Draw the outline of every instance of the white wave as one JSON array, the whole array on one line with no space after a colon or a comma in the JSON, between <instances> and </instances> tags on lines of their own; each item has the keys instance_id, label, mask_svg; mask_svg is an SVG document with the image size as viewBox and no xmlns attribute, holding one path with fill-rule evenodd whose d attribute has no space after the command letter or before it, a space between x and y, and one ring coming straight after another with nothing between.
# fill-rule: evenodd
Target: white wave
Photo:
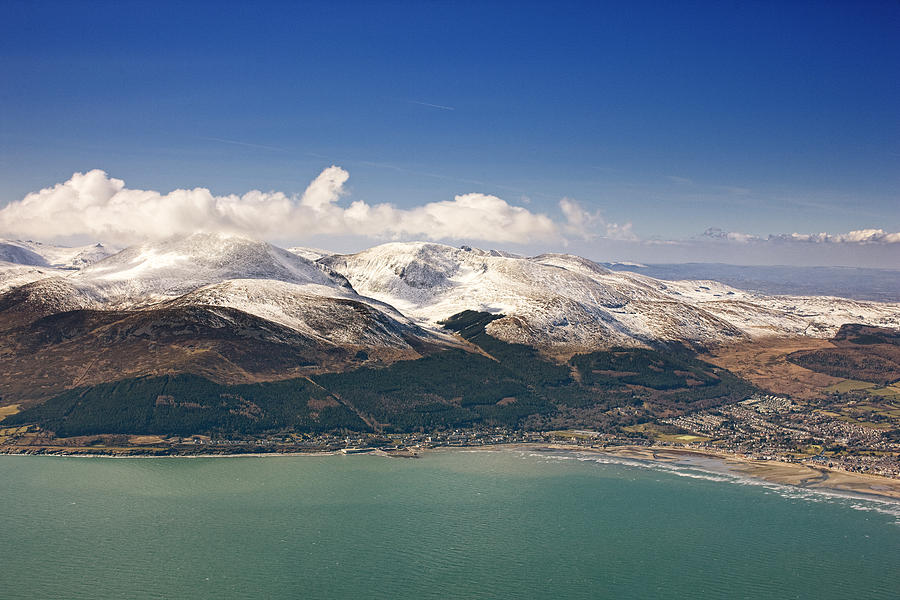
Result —
<instances>
[{"instance_id":1,"label":"white wave","mask_svg":"<svg viewBox=\"0 0 900 600\"><path fill-rule=\"evenodd\" d=\"M785 499L842 506L854 510L884 514L895 518L895 524L900 526L900 503L894 500L877 498L826 488L807 488L771 482L735 473L724 473L692 464L688 465L676 462L664 462L617 456L612 454L601 454L573 451L558 450L550 452L533 452L519 451L523 458L541 458L548 462L553 461L575 460L603 465L612 465L656 471L676 476L715 482L760 487L777 494ZM716 461L711 457L703 460Z\"/></svg>"}]
</instances>

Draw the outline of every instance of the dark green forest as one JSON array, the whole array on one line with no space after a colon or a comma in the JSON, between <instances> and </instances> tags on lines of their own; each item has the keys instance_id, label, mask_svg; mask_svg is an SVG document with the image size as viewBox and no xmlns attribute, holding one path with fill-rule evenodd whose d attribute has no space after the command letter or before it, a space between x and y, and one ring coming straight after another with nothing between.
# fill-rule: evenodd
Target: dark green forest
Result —
<instances>
[{"instance_id":1,"label":"dark green forest","mask_svg":"<svg viewBox=\"0 0 900 600\"><path fill-rule=\"evenodd\" d=\"M367 368L275 382L225 386L191 374L136 378L69 390L45 402L4 419L2 426L36 424L61 436L109 433L148 434L255 434L284 431L312 433L345 430L364 432L403 432L479 426L527 427L530 422L553 423L555 419L586 427L616 427L671 414L742 400L753 393L753 387L730 373L700 360L687 350L616 349L577 355L561 364L550 361L530 346L506 343L487 334L484 327L501 316L467 310L447 320L443 325L480 348L484 353L449 350L379 368ZM630 407L625 417L613 408Z\"/></svg>"},{"instance_id":2,"label":"dark green forest","mask_svg":"<svg viewBox=\"0 0 900 600\"><path fill-rule=\"evenodd\" d=\"M836 377L866 381L881 385L889 385L900 382L900 333L893 329L855 324L846 324L841 327L832 340L835 347L816 350L802 350L787 355L789 361L802 367Z\"/></svg>"}]
</instances>

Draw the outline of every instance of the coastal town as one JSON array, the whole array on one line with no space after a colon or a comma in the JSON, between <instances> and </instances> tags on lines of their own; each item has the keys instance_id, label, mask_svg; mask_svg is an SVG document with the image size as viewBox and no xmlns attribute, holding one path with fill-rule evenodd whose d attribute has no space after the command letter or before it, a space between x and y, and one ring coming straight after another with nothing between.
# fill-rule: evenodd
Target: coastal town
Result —
<instances>
[{"instance_id":1,"label":"coastal town","mask_svg":"<svg viewBox=\"0 0 900 600\"><path fill-rule=\"evenodd\" d=\"M485 447L517 444L558 445L604 451L624 447L642 447L676 449L756 460L803 464L837 471L900 478L900 443L891 424L868 426L842 419L827 411L812 410L785 397L770 395L755 395L741 402L612 432L577 429L546 431L530 431L493 427L385 434L362 434L350 431L317 434L286 432L252 436L222 435L163 436L103 435L57 438L35 426L0 429L0 451L7 453L141 456L297 453L356 453L379 452L393 456L416 457L421 452L437 448Z\"/></svg>"},{"instance_id":2,"label":"coastal town","mask_svg":"<svg viewBox=\"0 0 900 600\"><path fill-rule=\"evenodd\" d=\"M900 439L896 437L897 427L891 422L864 423L848 416L848 409L839 413L796 403L785 397L770 395L755 395L746 401L661 421L691 434L687 436L675 436L674 443L680 437L687 446L730 453L756 459L811 464L848 472L873 474L894 478L900 477ZM851 409L863 403L851 399L844 408ZM869 410L868 419L879 413Z\"/></svg>"}]
</instances>

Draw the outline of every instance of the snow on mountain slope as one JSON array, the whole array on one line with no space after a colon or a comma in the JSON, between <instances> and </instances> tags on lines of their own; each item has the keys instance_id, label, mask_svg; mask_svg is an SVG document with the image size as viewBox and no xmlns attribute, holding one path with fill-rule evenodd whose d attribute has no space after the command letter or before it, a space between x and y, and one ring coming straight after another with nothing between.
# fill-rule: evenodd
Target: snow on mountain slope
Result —
<instances>
[{"instance_id":1,"label":"snow on mountain slope","mask_svg":"<svg viewBox=\"0 0 900 600\"><path fill-rule=\"evenodd\" d=\"M0 261L7 263L29 266L37 266L50 267L49 263L39 254L28 248L26 244L16 241L0 240Z\"/></svg>"},{"instance_id":2,"label":"snow on mountain slope","mask_svg":"<svg viewBox=\"0 0 900 600\"><path fill-rule=\"evenodd\" d=\"M237 279L202 287L171 302L172 306L202 305L207 306L227 306L286 326L323 343L340 346L383 347L399 349L410 349L409 337L413 336L437 342L438 338L421 329L390 307L370 300L366 302L350 289L310 284L301 285L271 280Z\"/></svg>"},{"instance_id":3,"label":"snow on mountain slope","mask_svg":"<svg viewBox=\"0 0 900 600\"><path fill-rule=\"evenodd\" d=\"M506 314L507 318L492 322L487 331L505 340L542 346L547 344L590 348L620 345L644 345L657 340L682 340L699 343L741 337L741 332L726 322L700 309L676 302L646 285L624 282L600 266L577 257L550 255L529 259L472 249L458 249L437 244L399 243L382 245L354 255L328 257L321 261L347 277L358 292L392 304L405 314L432 324L467 309Z\"/></svg>"},{"instance_id":4,"label":"snow on mountain slope","mask_svg":"<svg viewBox=\"0 0 900 600\"><path fill-rule=\"evenodd\" d=\"M52 254L45 245L29 242L10 243L17 259L44 260L44 267L0 262L0 311L4 324L82 307L101 310L140 309L171 303L181 306L213 305L233 308L284 325L324 343L406 349L413 339L448 343L437 322L467 309L506 314L488 326L489 333L508 341L581 350L620 346L644 346L673 340L702 345L773 335L831 336L847 322L900 328L900 304L856 301L830 297L770 296L740 290L714 281L665 281L626 271L613 271L589 260L567 254L545 254L529 258L507 253L428 243L391 243L351 255L326 255L313 262L319 251L300 248L287 251L266 243L237 236L204 233L129 248L75 271L49 267L49 263L74 265L77 254ZM101 254L107 249L91 247Z\"/></svg>"},{"instance_id":5,"label":"snow on mountain slope","mask_svg":"<svg viewBox=\"0 0 900 600\"><path fill-rule=\"evenodd\" d=\"M301 247L289 247L287 251L312 261L315 261L324 257L333 255L335 253L333 252L317 248Z\"/></svg>"},{"instance_id":6,"label":"snow on mountain slope","mask_svg":"<svg viewBox=\"0 0 900 600\"><path fill-rule=\"evenodd\" d=\"M266 243L240 237L215 234L196 234L191 236L131 247L66 277L51 276L56 273L46 269L34 274L34 278L48 277L17 288L0 297L0 322L8 325L23 324L54 313L87 308L97 310L144 310L168 306L177 308L211 306L229 307L288 327L328 347L351 347L400 351L408 356L423 344L457 344L451 336L424 330L391 307L376 300L359 296L345 279L326 267Z\"/></svg>"},{"instance_id":7,"label":"snow on mountain slope","mask_svg":"<svg viewBox=\"0 0 900 600\"><path fill-rule=\"evenodd\" d=\"M546 254L531 258L427 243L392 243L351 255L326 257L319 260L345 276L359 293L390 303L409 316L433 324L466 309L506 314L506 318L492 322L487 331L505 340L536 345L573 346L587 348L643 345L659 341L684 341L703 345L766 335L832 335L842 323L855 322L900 327L900 305L859 302L836 298L768 297L745 292L714 282L666 282L632 273L611 271L584 258L561 254Z\"/></svg>"},{"instance_id":8,"label":"snow on mountain slope","mask_svg":"<svg viewBox=\"0 0 900 600\"><path fill-rule=\"evenodd\" d=\"M700 307L734 324L754 337L777 335L801 335L815 337L832 337L843 324L858 323L886 327L900 327L900 303L889 303L855 300L837 297L813 296L767 295L744 291L713 281L664 281L672 295Z\"/></svg>"},{"instance_id":9,"label":"snow on mountain slope","mask_svg":"<svg viewBox=\"0 0 900 600\"><path fill-rule=\"evenodd\" d=\"M115 251L98 244L97 245L71 248L49 245L31 241L22 241L0 240L0 293L13 288L43 279L69 275L71 271L79 269L111 255Z\"/></svg>"},{"instance_id":10,"label":"snow on mountain slope","mask_svg":"<svg viewBox=\"0 0 900 600\"><path fill-rule=\"evenodd\" d=\"M157 243L150 243L134 246L85 268L72 277L77 280L91 285L113 305L143 305L182 295L203 286L235 279L265 279L300 284L311 284L331 288L350 287L344 278L311 261L266 243L237 236L201 233Z\"/></svg>"},{"instance_id":11,"label":"snow on mountain slope","mask_svg":"<svg viewBox=\"0 0 900 600\"><path fill-rule=\"evenodd\" d=\"M79 269L94 263L117 252L119 250L99 244L76 247L57 246L33 241L17 241L1 240L0 245L0 260L26 265L52 267L60 269Z\"/></svg>"},{"instance_id":12,"label":"snow on mountain slope","mask_svg":"<svg viewBox=\"0 0 900 600\"><path fill-rule=\"evenodd\" d=\"M51 276L24 284L10 289L0 295L0 330L23 325L49 315L74 310L99 308L102 304L102 298L98 298L95 291L92 287L72 281L69 277Z\"/></svg>"},{"instance_id":13,"label":"snow on mountain slope","mask_svg":"<svg viewBox=\"0 0 900 600\"><path fill-rule=\"evenodd\" d=\"M61 275L65 273L53 268L45 267L32 266L2 261L0 261L0 294L10 289L36 281L47 278Z\"/></svg>"},{"instance_id":14,"label":"snow on mountain slope","mask_svg":"<svg viewBox=\"0 0 900 600\"><path fill-rule=\"evenodd\" d=\"M98 244L74 248L48 247L45 251L37 250L40 253L53 265L64 269L80 269L93 264L110 256L118 252L119 249L106 246Z\"/></svg>"}]
</instances>

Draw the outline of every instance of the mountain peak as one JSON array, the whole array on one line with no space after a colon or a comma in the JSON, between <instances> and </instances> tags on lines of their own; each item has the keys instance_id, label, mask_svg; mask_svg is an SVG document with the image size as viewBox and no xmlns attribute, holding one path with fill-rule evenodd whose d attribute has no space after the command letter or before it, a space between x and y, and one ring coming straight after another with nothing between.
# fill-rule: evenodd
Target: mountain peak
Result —
<instances>
[{"instance_id":1,"label":"mountain peak","mask_svg":"<svg viewBox=\"0 0 900 600\"><path fill-rule=\"evenodd\" d=\"M84 269L74 277L92 283L113 297L133 298L150 295L174 296L184 294L201 286L234 279L270 279L296 284L313 284L331 287L347 287L346 280L310 260L264 242L237 235L218 233L196 233L132 246Z\"/></svg>"}]
</instances>

